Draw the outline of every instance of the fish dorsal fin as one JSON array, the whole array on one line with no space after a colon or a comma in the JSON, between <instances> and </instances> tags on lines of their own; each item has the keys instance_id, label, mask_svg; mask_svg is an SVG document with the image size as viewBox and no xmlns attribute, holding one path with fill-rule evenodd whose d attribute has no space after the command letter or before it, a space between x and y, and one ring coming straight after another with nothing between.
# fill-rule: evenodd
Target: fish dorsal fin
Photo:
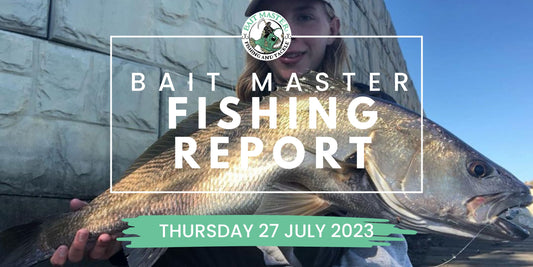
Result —
<instances>
[{"instance_id":1,"label":"fish dorsal fin","mask_svg":"<svg viewBox=\"0 0 533 267\"><path fill-rule=\"evenodd\" d=\"M140 167L158 155L167 150L174 149L175 141L175 136L189 136L198 131L198 112L195 112L180 122L175 129L171 129L168 131L142 153L126 171L122 177L126 177ZM226 116L220 109L220 100L206 107L206 126ZM229 104L228 107L235 111L239 111L247 108L252 105L249 103L240 101L238 105Z\"/></svg>"},{"instance_id":2,"label":"fish dorsal fin","mask_svg":"<svg viewBox=\"0 0 533 267\"><path fill-rule=\"evenodd\" d=\"M302 185L295 183L277 183L272 186L273 191L278 191L281 193L273 193L265 194L259 207L256 212L256 214L265 215L314 215L321 214L332 205L331 204L317 195L312 193L295 193L293 192L311 191Z\"/></svg>"}]
</instances>

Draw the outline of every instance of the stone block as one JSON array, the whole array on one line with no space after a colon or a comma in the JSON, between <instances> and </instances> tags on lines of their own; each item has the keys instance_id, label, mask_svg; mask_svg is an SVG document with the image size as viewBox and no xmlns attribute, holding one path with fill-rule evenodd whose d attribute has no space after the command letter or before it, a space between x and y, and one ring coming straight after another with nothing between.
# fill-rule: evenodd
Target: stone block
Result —
<instances>
[{"instance_id":1,"label":"stone block","mask_svg":"<svg viewBox=\"0 0 533 267\"><path fill-rule=\"evenodd\" d=\"M238 73L236 77L236 80L238 80L238 78L244 69L245 65L246 56L244 51L242 49L236 48L236 55L237 59L236 61L236 65L235 69L237 70L236 72ZM233 90L234 90L236 83L235 83L231 85L233 86Z\"/></svg>"},{"instance_id":2,"label":"stone block","mask_svg":"<svg viewBox=\"0 0 533 267\"><path fill-rule=\"evenodd\" d=\"M47 37L48 17L50 0L6 0L2 2L2 7L0 10L0 28L3 29L19 32L30 35L42 37Z\"/></svg>"},{"instance_id":3,"label":"stone block","mask_svg":"<svg viewBox=\"0 0 533 267\"><path fill-rule=\"evenodd\" d=\"M37 112L50 117L104 124L109 124L109 57L102 54L45 42L40 43L37 83L38 90L36 95L37 107ZM157 132L158 122L159 96L157 90L159 83L159 68L152 67L117 58L113 58L113 92L114 106L113 114L115 126L118 126ZM147 89L141 92L131 92L131 72L139 72L144 74Z\"/></svg>"},{"instance_id":4,"label":"stone block","mask_svg":"<svg viewBox=\"0 0 533 267\"><path fill-rule=\"evenodd\" d=\"M352 11L351 18L352 16L352 23L353 23L351 27L355 28L355 32L359 35L371 35L373 34L370 23L367 17L360 8L359 6L353 6Z\"/></svg>"},{"instance_id":5,"label":"stone block","mask_svg":"<svg viewBox=\"0 0 533 267\"><path fill-rule=\"evenodd\" d=\"M52 158L54 153L54 148L52 136L55 135L51 124L46 123L40 118L34 118L26 117L16 123L4 128L0 133L1 140L9 140L9 142L4 142L0 143L0 154L2 165L0 169L0 176L2 180L0 187L0 194L19 194L22 192L32 192L36 190L40 187L46 187L46 183L42 181L42 178L48 170L51 164L43 160Z\"/></svg>"},{"instance_id":6,"label":"stone block","mask_svg":"<svg viewBox=\"0 0 533 267\"><path fill-rule=\"evenodd\" d=\"M0 156L2 164L0 171L1 182L0 187L0 194L8 194L46 196L58 196L66 198L91 198L99 194L109 187L109 126L90 124L79 122L43 119L39 117L25 117L17 123L11 126L5 131L0 132L1 139L11 141L0 144ZM153 133L121 128L113 128L113 168L114 176L119 177L124 171L142 151L155 141L158 133Z\"/></svg>"},{"instance_id":7,"label":"stone block","mask_svg":"<svg viewBox=\"0 0 533 267\"><path fill-rule=\"evenodd\" d=\"M157 53L156 60L167 68L183 73L187 73L191 72L199 74L204 74L208 72L208 59L211 55L208 54L209 50L209 39L205 38L159 38L155 40L157 44L156 49ZM179 27L170 25L160 24L156 31L156 35L209 35L210 31L206 26L189 20Z\"/></svg>"},{"instance_id":8,"label":"stone block","mask_svg":"<svg viewBox=\"0 0 533 267\"><path fill-rule=\"evenodd\" d=\"M353 0L354 3L362 13L362 15L363 13L366 17L368 12L369 6L373 0Z\"/></svg>"},{"instance_id":9,"label":"stone block","mask_svg":"<svg viewBox=\"0 0 533 267\"><path fill-rule=\"evenodd\" d=\"M108 151L106 147L109 133L105 126L101 126L79 123L44 119L39 117L25 117L4 131L0 132L1 140L11 140L1 144L0 154L2 165L0 175L2 182L0 189L0 194L42 195L46 196L81 197L93 196L106 188L106 182L102 179L108 169Z\"/></svg>"},{"instance_id":10,"label":"stone block","mask_svg":"<svg viewBox=\"0 0 533 267\"><path fill-rule=\"evenodd\" d=\"M122 176L127 169L134 161L140 155L152 144L156 141L158 137L157 133L147 132L122 128L117 127L113 127L113 182L116 183ZM109 186L109 168L105 176L107 189ZM109 142L106 147L108 156L109 154ZM137 190L141 191L144 189L140 188ZM107 165L109 166L109 160Z\"/></svg>"},{"instance_id":11,"label":"stone block","mask_svg":"<svg viewBox=\"0 0 533 267\"><path fill-rule=\"evenodd\" d=\"M369 39L367 43L368 44L367 48L369 52L369 71L372 72L380 72L380 62L382 59L380 56L380 51L382 48L380 43L378 39Z\"/></svg>"},{"instance_id":12,"label":"stone block","mask_svg":"<svg viewBox=\"0 0 533 267\"><path fill-rule=\"evenodd\" d=\"M0 222L0 232L8 228L18 225L29 223L35 220L45 218L49 216L57 215L69 211L69 200L67 199L24 196L18 196L0 195L0 217L3 218Z\"/></svg>"},{"instance_id":13,"label":"stone block","mask_svg":"<svg viewBox=\"0 0 533 267\"><path fill-rule=\"evenodd\" d=\"M214 28L230 33L229 27L223 23L223 15L225 11L224 8L224 2L215 0L198 0L194 2L194 9L197 10L197 20L202 23Z\"/></svg>"},{"instance_id":14,"label":"stone block","mask_svg":"<svg viewBox=\"0 0 533 267\"><path fill-rule=\"evenodd\" d=\"M393 34L387 31L388 26L391 22L389 15L388 17L388 12L385 6L384 1L368 1L369 7L369 12L367 14L370 21L376 30L378 35Z\"/></svg>"},{"instance_id":15,"label":"stone block","mask_svg":"<svg viewBox=\"0 0 533 267\"><path fill-rule=\"evenodd\" d=\"M343 40L346 46L349 68L345 68L344 72L347 72L349 69L351 73L354 69L354 67L353 67L356 61L355 57L357 56L356 51L356 47L355 43L357 39L351 38L343 38Z\"/></svg>"},{"instance_id":16,"label":"stone block","mask_svg":"<svg viewBox=\"0 0 533 267\"><path fill-rule=\"evenodd\" d=\"M149 66L128 61L117 58L113 58L113 126L123 127L133 129L137 129L156 133L159 126L159 121L158 117L159 109L159 101L160 69ZM103 94L105 104L100 111L98 121L108 121L109 115L109 83L107 83L106 88ZM145 89L142 91L132 91L132 73L143 73L145 76ZM99 61L97 65L110 64L107 62L103 61ZM108 74L100 73L100 76L108 76Z\"/></svg>"},{"instance_id":17,"label":"stone block","mask_svg":"<svg viewBox=\"0 0 533 267\"><path fill-rule=\"evenodd\" d=\"M191 0L180 1L164 0L160 0L158 8L159 9L156 13L160 21L172 25L178 25L182 24L185 20L190 18L191 12Z\"/></svg>"},{"instance_id":18,"label":"stone block","mask_svg":"<svg viewBox=\"0 0 533 267\"><path fill-rule=\"evenodd\" d=\"M235 47L242 49L242 43L240 38L218 38L214 39L209 39L209 54L212 55L208 60L208 68L209 72L217 72L221 74L217 78L217 80L226 84L230 87L235 85L242 69L243 68L237 68L237 60L241 61L245 60L236 51Z\"/></svg>"},{"instance_id":19,"label":"stone block","mask_svg":"<svg viewBox=\"0 0 533 267\"><path fill-rule=\"evenodd\" d=\"M358 38L354 39L355 47L354 53L350 56L354 56L351 59L352 64L355 65L355 69L360 71L354 71L358 74L356 77L358 81L364 77L368 77L369 69L369 55L368 38ZM368 78L364 78L366 81L363 83L368 83Z\"/></svg>"},{"instance_id":20,"label":"stone block","mask_svg":"<svg viewBox=\"0 0 533 267\"><path fill-rule=\"evenodd\" d=\"M0 106L0 128L6 127L17 121L22 114L28 113L30 99L32 86L32 78L0 72L0 91L4 95L3 99L5 99Z\"/></svg>"},{"instance_id":21,"label":"stone block","mask_svg":"<svg viewBox=\"0 0 533 267\"><path fill-rule=\"evenodd\" d=\"M341 23L340 26L341 35L350 35L354 34L354 33L351 26L352 21L351 16L351 7L350 2L349 2L345 0L338 0L336 1L331 1L331 4L335 11L336 16L339 17Z\"/></svg>"},{"instance_id":22,"label":"stone block","mask_svg":"<svg viewBox=\"0 0 533 267\"><path fill-rule=\"evenodd\" d=\"M22 74L27 74L31 73L31 67L33 63L34 39L23 35L11 33L6 31L0 31L0 72L8 72Z\"/></svg>"},{"instance_id":23,"label":"stone block","mask_svg":"<svg viewBox=\"0 0 533 267\"><path fill-rule=\"evenodd\" d=\"M52 6L52 15L50 31L50 39L59 41L96 50L105 53L109 53L109 44L111 35L151 35L154 31L155 3L152 1L128 1L124 0L112 1L99 1L97 2L89 1L56 0ZM125 57L149 61L153 61L153 55L154 39L138 39L126 38L113 40L114 55L121 55Z\"/></svg>"},{"instance_id":24,"label":"stone block","mask_svg":"<svg viewBox=\"0 0 533 267\"><path fill-rule=\"evenodd\" d=\"M91 84L90 76L92 59L92 53L82 50L54 44L46 42L41 42L40 46L37 79L37 108L39 113L55 117L91 121L95 120L90 118L90 114L85 108L85 103L89 101L92 92L84 89Z\"/></svg>"},{"instance_id":25,"label":"stone block","mask_svg":"<svg viewBox=\"0 0 533 267\"><path fill-rule=\"evenodd\" d=\"M242 31L242 27L247 18L244 16L245 10L249 2L248 0L233 0L231 1L224 1L224 14L223 12L224 18L225 27L229 32L227 33L234 35L240 35Z\"/></svg>"},{"instance_id":26,"label":"stone block","mask_svg":"<svg viewBox=\"0 0 533 267\"><path fill-rule=\"evenodd\" d=\"M169 130L168 124L169 118L169 112L168 97L187 97L187 104L181 105L176 105L178 109L182 108L186 110L187 117L198 110L198 97L206 97L206 101L207 105L217 101L227 96L235 96L235 91L229 90L222 87L216 86L215 91L211 91L211 84L212 83L196 79L193 82L193 92L189 91L188 80L188 76L186 76L169 71L164 71L169 73L175 87L175 91L164 90L161 96L160 133L163 134ZM178 123L186 117L179 117L175 119Z\"/></svg>"},{"instance_id":27,"label":"stone block","mask_svg":"<svg viewBox=\"0 0 533 267\"><path fill-rule=\"evenodd\" d=\"M235 35L240 35L244 23L247 18L243 15L248 4L248 1L242 0L228 1L206 0L201 1L197 0L194 4L194 9L197 10L197 16L196 20L201 23L207 25L211 28L224 32L224 34Z\"/></svg>"}]
</instances>

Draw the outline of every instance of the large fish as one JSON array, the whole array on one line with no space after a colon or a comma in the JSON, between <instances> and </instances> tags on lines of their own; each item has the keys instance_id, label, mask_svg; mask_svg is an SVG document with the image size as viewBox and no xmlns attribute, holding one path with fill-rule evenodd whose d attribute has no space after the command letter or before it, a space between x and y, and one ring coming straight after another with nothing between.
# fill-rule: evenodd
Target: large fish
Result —
<instances>
[{"instance_id":1,"label":"large fish","mask_svg":"<svg viewBox=\"0 0 533 267\"><path fill-rule=\"evenodd\" d=\"M334 211L364 217L386 218L403 227L420 231L472 237L482 229L481 238L500 240L520 240L529 236L529 231L502 215L510 210L522 212L533 201L529 189L511 174L429 119L423 119L423 148L421 146L420 115L405 109L391 102L375 99L373 106L359 105L356 111L359 120L364 121L363 110L377 111L378 118L374 126L364 130L353 127L348 121L348 106L353 99L361 95L346 91L345 83L329 79L330 89L325 92L315 92L315 76L311 73L301 78L300 82L305 92L287 92L279 89L261 102L261 108L267 108L273 97L277 97L277 129L270 129L268 122L262 120L260 129L252 129L250 104L235 106L242 118L240 126L232 131L216 126L221 111L208 112L211 123L206 129L198 130L195 118L187 120L161 138L142 155L112 188L116 191L282 191L276 194L235 194L231 193L173 194L111 194L108 190L97 197L81 210L65 214L59 218L12 228L0 234L0 265L13 266L30 265L50 257L58 245L70 243L78 229L85 228L90 231L90 240L94 241L102 233L117 234L129 226L121 219L145 215L175 214L180 215L253 214L279 214L314 215ZM297 137L306 149L303 163L293 169L283 169L276 164L272 155L274 143L284 136ZM309 97L316 97L326 108L330 97L336 97L337 124L335 129L328 129L325 123L319 118L316 129L309 129ZM182 136L190 135L197 143L197 150L193 157L201 168L195 170L185 163L183 168L175 168L175 153L174 138L176 134ZM328 136L336 139L338 150L332 155L341 168L333 168L326 162L323 169L316 168L316 136ZM210 140L212 136L228 137L230 142L219 146L229 151L229 155L220 159L229 162L229 169L210 169ZM249 158L249 168L241 169L240 160L241 140L243 136L258 137L265 144L261 156ZM151 265L165 249L143 253L131 253L128 260L137 264ZM289 128L289 99L292 95L298 99L298 128ZM331 194L323 191L420 191L424 193ZM372 142L362 151L357 151L357 145L349 142L349 137L371 137ZM282 152L283 159L289 161L295 158L295 148L287 145ZM356 168L357 153L364 153L365 170ZM280 193L293 190L304 191L322 191L323 193L286 194ZM423 149L423 185L421 178L421 153Z\"/></svg>"}]
</instances>

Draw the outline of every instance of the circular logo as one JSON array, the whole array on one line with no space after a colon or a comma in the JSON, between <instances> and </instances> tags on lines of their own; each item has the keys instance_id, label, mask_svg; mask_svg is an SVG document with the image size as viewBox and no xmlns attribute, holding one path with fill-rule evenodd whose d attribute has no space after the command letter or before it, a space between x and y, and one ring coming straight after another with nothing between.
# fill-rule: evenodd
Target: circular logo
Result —
<instances>
[{"instance_id":1,"label":"circular logo","mask_svg":"<svg viewBox=\"0 0 533 267\"><path fill-rule=\"evenodd\" d=\"M279 14L275 12L266 10L255 13L248 18L245 23L242 30L242 42L245 49L250 55L259 60L266 61L270 61L279 58L286 52L290 45L291 39L291 31L288 22Z\"/></svg>"}]
</instances>

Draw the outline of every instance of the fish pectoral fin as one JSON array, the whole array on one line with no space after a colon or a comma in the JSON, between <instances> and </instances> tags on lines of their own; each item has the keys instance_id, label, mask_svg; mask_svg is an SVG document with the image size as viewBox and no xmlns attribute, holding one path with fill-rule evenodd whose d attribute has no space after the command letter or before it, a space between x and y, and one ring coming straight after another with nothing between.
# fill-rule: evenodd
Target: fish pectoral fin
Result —
<instances>
[{"instance_id":1,"label":"fish pectoral fin","mask_svg":"<svg viewBox=\"0 0 533 267\"><path fill-rule=\"evenodd\" d=\"M318 196L317 194L301 192L310 190L300 184L294 183L276 183L273 187L274 191L278 191L281 193L273 193L265 194L259 207L254 214L269 215L315 215L324 213L332 204Z\"/></svg>"},{"instance_id":2,"label":"fish pectoral fin","mask_svg":"<svg viewBox=\"0 0 533 267\"><path fill-rule=\"evenodd\" d=\"M331 156L336 163L341 167L340 169L332 168L331 169L330 165L324 157L323 159L323 169L327 169L328 171L332 171L340 173L352 172L354 169L359 170L363 170L361 169L357 169L357 151L356 151L351 154L346 157L347 158L342 159L336 158L338 157ZM313 147L308 146L304 145L304 147L305 151L311 154L316 156L316 149Z\"/></svg>"},{"instance_id":3,"label":"fish pectoral fin","mask_svg":"<svg viewBox=\"0 0 533 267\"><path fill-rule=\"evenodd\" d=\"M128 266L153 266L160 256L166 252L167 248L129 248L126 246L130 242L123 242L123 250L128 262Z\"/></svg>"},{"instance_id":4,"label":"fish pectoral fin","mask_svg":"<svg viewBox=\"0 0 533 267\"><path fill-rule=\"evenodd\" d=\"M257 246L263 253L264 257L265 265L270 266L287 266L300 267L302 266L300 262L294 253L293 247L288 247L266 246Z\"/></svg>"}]
</instances>

